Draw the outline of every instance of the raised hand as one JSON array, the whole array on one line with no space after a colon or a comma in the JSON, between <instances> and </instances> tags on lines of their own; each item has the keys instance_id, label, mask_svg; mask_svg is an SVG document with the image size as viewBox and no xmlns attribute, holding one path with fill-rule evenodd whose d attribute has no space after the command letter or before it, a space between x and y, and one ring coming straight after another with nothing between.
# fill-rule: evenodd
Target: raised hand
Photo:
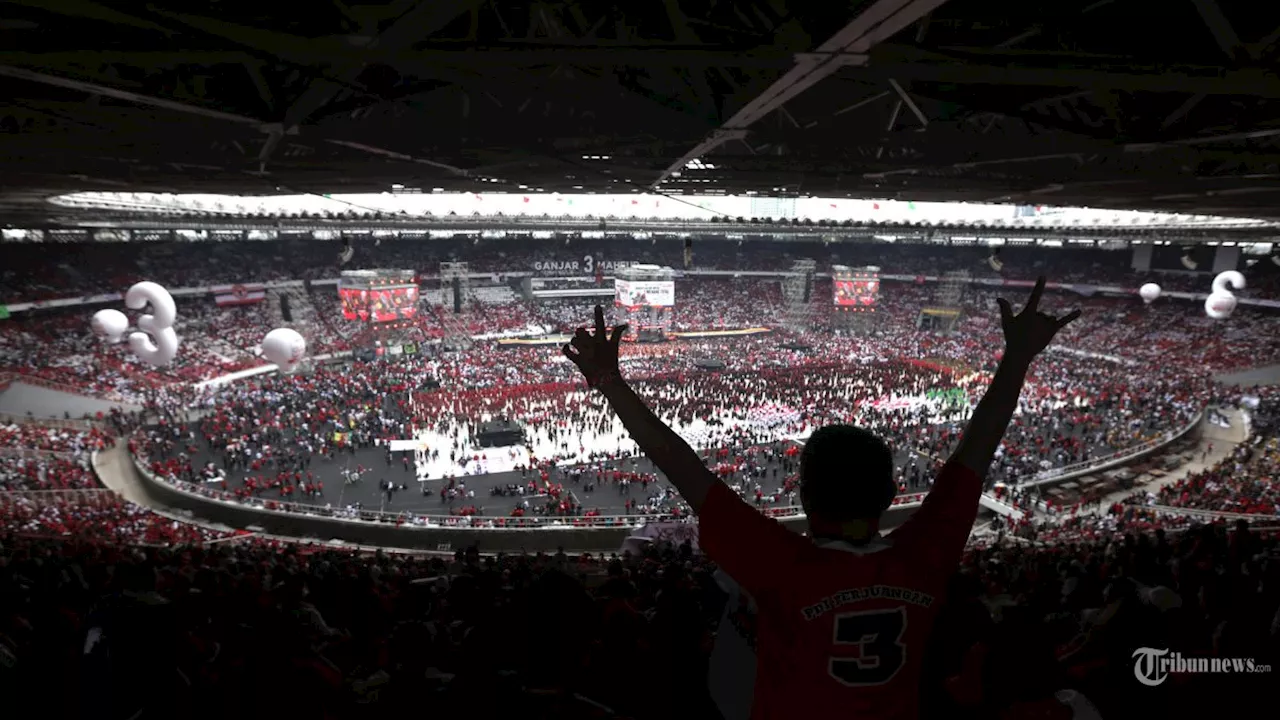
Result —
<instances>
[{"instance_id":1,"label":"raised hand","mask_svg":"<svg viewBox=\"0 0 1280 720\"><path fill-rule=\"evenodd\" d=\"M1009 302L1002 297L997 300L1000 309L1007 354L1029 361L1045 349L1050 343L1058 331L1080 316L1081 312L1076 310L1060 318L1039 312L1038 307L1046 282L1045 276L1039 277L1026 305L1021 312L1015 315Z\"/></svg>"},{"instance_id":2,"label":"raised hand","mask_svg":"<svg viewBox=\"0 0 1280 720\"><path fill-rule=\"evenodd\" d=\"M598 304L595 308L595 323L593 332L584 327L577 330L571 342L563 347L564 354L573 361L586 378L589 385L595 387L619 377L619 347L621 339L627 328L625 324L614 327L611 334L607 333L603 308Z\"/></svg>"}]
</instances>

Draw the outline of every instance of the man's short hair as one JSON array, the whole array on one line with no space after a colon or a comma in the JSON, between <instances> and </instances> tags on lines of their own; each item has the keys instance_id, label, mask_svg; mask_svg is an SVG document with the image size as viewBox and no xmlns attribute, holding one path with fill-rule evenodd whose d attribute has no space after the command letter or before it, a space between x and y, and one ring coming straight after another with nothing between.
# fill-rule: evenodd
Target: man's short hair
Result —
<instances>
[{"instance_id":1,"label":"man's short hair","mask_svg":"<svg viewBox=\"0 0 1280 720\"><path fill-rule=\"evenodd\" d=\"M891 450L883 440L869 431L852 425L831 425L819 429L807 440L801 454L800 481L801 502L807 515L840 522L865 519L877 519L890 505L897 491L894 479L894 462Z\"/></svg>"}]
</instances>

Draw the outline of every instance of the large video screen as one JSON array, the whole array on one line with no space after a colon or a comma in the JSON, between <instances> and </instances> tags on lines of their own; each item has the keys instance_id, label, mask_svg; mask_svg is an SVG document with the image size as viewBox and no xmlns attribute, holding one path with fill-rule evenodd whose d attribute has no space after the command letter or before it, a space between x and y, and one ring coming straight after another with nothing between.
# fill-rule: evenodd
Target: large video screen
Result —
<instances>
[{"instance_id":1,"label":"large video screen","mask_svg":"<svg viewBox=\"0 0 1280 720\"><path fill-rule=\"evenodd\" d=\"M615 305L626 307L673 307L675 303L674 281L629 281L620 279L615 281Z\"/></svg>"},{"instance_id":2,"label":"large video screen","mask_svg":"<svg viewBox=\"0 0 1280 720\"><path fill-rule=\"evenodd\" d=\"M419 290L416 285L405 285L370 289L343 287L339 288L343 317L349 320L367 321L371 318L376 322L383 322L412 319L416 316Z\"/></svg>"},{"instance_id":3,"label":"large video screen","mask_svg":"<svg viewBox=\"0 0 1280 720\"><path fill-rule=\"evenodd\" d=\"M846 272L838 272L833 275L833 303L840 309L864 311L874 311L878 300L880 281L878 272L858 270L851 270Z\"/></svg>"}]
</instances>

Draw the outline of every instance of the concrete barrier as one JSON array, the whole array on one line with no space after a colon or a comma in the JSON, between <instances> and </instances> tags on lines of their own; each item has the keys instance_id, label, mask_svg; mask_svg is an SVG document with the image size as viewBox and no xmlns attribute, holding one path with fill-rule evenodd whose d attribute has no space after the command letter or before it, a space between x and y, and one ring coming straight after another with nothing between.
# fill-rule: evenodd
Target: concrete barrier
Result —
<instances>
[{"instance_id":1,"label":"concrete barrier","mask_svg":"<svg viewBox=\"0 0 1280 720\"><path fill-rule=\"evenodd\" d=\"M322 543L337 539L349 544L429 551L445 551L474 546L483 552L518 551L554 551L560 548L581 552L615 552L643 521L624 525L583 527L571 525L545 525L536 527L512 528L421 526L408 523L396 524L392 515L386 514L386 520L374 521L325 515L320 507L315 514L282 511L205 496L179 482L169 482L157 477L136 457L130 457L148 494L166 507L187 511L204 521L239 528L260 528L266 534ZM890 530L902 524L920 505L916 502L893 506L883 519L882 530ZM781 524L798 533L806 528L805 517L797 515L778 519Z\"/></svg>"}]
</instances>

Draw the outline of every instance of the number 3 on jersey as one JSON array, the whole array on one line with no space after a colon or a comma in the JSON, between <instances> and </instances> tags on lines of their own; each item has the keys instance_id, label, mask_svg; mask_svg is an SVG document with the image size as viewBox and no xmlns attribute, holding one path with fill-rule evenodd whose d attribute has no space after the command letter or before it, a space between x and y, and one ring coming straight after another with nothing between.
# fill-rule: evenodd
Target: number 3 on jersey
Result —
<instances>
[{"instance_id":1,"label":"number 3 on jersey","mask_svg":"<svg viewBox=\"0 0 1280 720\"><path fill-rule=\"evenodd\" d=\"M889 609L841 614L834 618L834 641L833 654L829 661L829 674L846 686L873 686L890 682L905 663L907 647L901 642L907 623L906 608Z\"/></svg>"}]
</instances>

